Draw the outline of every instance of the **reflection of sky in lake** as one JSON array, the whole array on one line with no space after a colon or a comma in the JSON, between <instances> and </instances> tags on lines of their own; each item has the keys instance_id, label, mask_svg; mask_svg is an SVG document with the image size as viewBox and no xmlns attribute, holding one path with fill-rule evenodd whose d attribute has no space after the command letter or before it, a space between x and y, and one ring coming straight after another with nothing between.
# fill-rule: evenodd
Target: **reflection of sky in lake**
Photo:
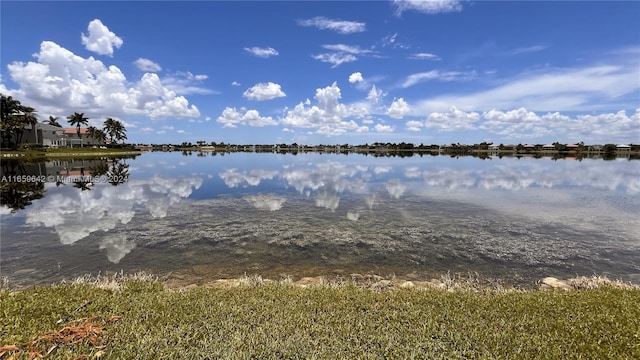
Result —
<instances>
[{"instance_id":1,"label":"reflection of sky in lake","mask_svg":"<svg viewBox=\"0 0 640 360\"><path fill-rule=\"evenodd\" d=\"M582 161L522 158L482 159L467 157L455 159L443 156L418 156L399 158L351 155L304 154L294 155L237 153L224 155L184 156L180 153L149 153L129 162L130 180L122 185L97 184L89 191L82 191L69 185L57 187L47 183L45 196L23 210L12 213L2 206L2 234L3 268L20 269L11 252L32 239L43 239L45 234L53 234L64 246L93 240L108 261L117 264L143 246L140 234L133 235L134 228L144 228L160 221L170 222L167 238L174 229L187 227L192 241L196 242L212 230L204 227L189 229L187 223L209 216L217 220L216 207L207 202L219 199L239 199L234 208L246 208L243 216L261 221L261 216L280 217L286 222L289 214L314 211L324 212L332 225L365 223L375 210L393 209L410 220L406 212L420 210L420 203L433 207L433 202L476 205L475 215L463 215L469 218L487 216L478 213L491 211L502 216L551 224L563 224L581 231L610 232L626 244L634 257L640 244L640 226L635 215L640 207L640 163L626 160L608 161L586 159ZM189 214L189 207L208 205L206 210L177 218L171 214ZM315 232L314 225L302 222L301 233ZM452 216L454 210L442 210L445 216ZM423 227L418 223L408 221L407 226ZM401 221L392 226L404 226Z\"/></svg>"}]
</instances>

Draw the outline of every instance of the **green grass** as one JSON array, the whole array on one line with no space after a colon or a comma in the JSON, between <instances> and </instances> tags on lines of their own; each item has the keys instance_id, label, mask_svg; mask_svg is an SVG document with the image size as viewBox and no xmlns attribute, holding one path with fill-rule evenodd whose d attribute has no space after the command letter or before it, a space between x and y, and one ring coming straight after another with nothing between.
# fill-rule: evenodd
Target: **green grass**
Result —
<instances>
[{"instance_id":1,"label":"green grass","mask_svg":"<svg viewBox=\"0 0 640 360\"><path fill-rule=\"evenodd\" d=\"M0 345L23 345L43 334L62 329L64 325L55 323L70 314L69 320L93 317L92 321L105 329L92 345L87 340L71 345L60 345L52 350L50 358L103 355L106 359L298 358L302 359L409 358L451 359L462 358L579 359L638 359L640 353L640 289L605 286L587 290L507 291L447 290L406 288L377 292L352 285L299 287L287 282L258 285L250 282L234 287L203 287L182 291L169 291L157 282L129 280L109 289L91 285L67 285L32 288L14 292L0 290ZM28 349L19 352L21 358L28 358ZM106 321L111 316L122 316L118 321ZM39 343L44 349L52 344Z\"/></svg>"}]
</instances>

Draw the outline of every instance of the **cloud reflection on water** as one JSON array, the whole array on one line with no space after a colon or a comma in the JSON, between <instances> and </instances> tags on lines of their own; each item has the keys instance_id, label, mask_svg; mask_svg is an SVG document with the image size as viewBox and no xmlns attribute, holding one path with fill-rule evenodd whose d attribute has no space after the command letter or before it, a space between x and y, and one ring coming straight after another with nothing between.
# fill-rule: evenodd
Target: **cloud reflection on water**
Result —
<instances>
[{"instance_id":1,"label":"cloud reflection on water","mask_svg":"<svg viewBox=\"0 0 640 360\"><path fill-rule=\"evenodd\" d=\"M79 191L71 186L49 187L47 196L25 210L27 225L53 227L62 244L70 245L98 231L109 232L121 224L128 224L139 211L147 211L154 218L161 218L167 215L169 207L190 196L193 190L202 186L202 178L169 178L157 176L146 180L132 180L116 187L106 184L97 184L89 191ZM116 263L136 246L122 234L106 234L101 236L100 249L106 249L108 259Z\"/></svg>"}]
</instances>

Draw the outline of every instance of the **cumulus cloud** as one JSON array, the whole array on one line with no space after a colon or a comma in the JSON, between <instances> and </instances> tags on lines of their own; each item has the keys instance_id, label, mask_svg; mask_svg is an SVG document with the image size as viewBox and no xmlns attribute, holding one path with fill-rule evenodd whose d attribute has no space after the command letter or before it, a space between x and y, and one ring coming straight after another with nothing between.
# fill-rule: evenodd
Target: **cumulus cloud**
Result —
<instances>
[{"instance_id":1,"label":"cumulus cloud","mask_svg":"<svg viewBox=\"0 0 640 360\"><path fill-rule=\"evenodd\" d=\"M263 58L268 58L272 56L276 56L279 55L279 52L273 48L269 47L265 48L255 47L248 47L243 49L255 56Z\"/></svg>"},{"instance_id":2,"label":"cumulus cloud","mask_svg":"<svg viewBox=\"0 0 640 360\"><path fill-rule=\"evenodd\" d=\"M234 128L239 124L242 125L248 125L254 127L273 126L279 123L271 117L262 117L257 110L247 110L243 108L237 110L236 108L226 107L218 118L216 122L223 124L223 127Z\"/></svg>"},{"instance_id":3,"label":"cumulus cloud","mask_svg":"<svg viewBox=\"0 0 640 360\"><path fill-rule=\"evenodd\" d=\"M460 0L392 0L393 7L395 8L395 15L400 16L403 12L412 10L426 14L436 14L443 13L458 12L462 10L462 5Z\"/></svg>"},{"instance_id":4,"label":"cumulus cloud","mask_svg":"<svg viewBox=\"0 0 640 360\"><path fill-rule=\"evenodd\" d=\"M470 80L476 77L476 71L464 72L442 72L437 70L433 70L428 72L423 72L409 75L401 85L402 88L407 88L422 82L430 80L451 81L463 81Z\"/></svg>"},{"instance_id":5,"label":"cumulus cloud","mask_svg":"<svg viewBox=\"0 0 640 360\"><path fill-rule=\"evenodd\" d=\"M337 19L331 19L324 17L319 16L310 19L298 20L297 22L300 26L311 27L315 27L322 30L330 30L335 31L341 34L348 34L362 32L366 31L366 25L364 22L348 21L341 20Z\"/></svg>"},{"instance_id":6,"label":"cumulus cloud","mask_svg":"<svg viewBox=\"0 0 640 360\"><path fill-rule=\"evenodd\" d=\"M430 114L425 122L425 127L434 128L443 131L449 131L470 130L475 128L475 124L480 119L480 115L475 112L465 112L458 109L453 105L449 110L450 111L441 113L435 112Z\"/></svg>"},{"instance_id":7,"label":"cumulus cloud","mask_svg":"<svg viewBox=\"0 0 640 360\"><path fill-rule=\"evenodd\" d=\"M348 79L349 83L353 83L351 84L362 82L365 80L360 72L355 72L351 74Z\"/></svg>"},{"instance_id":8,"label":"cumulus cloud","mask_svg":"<svg viewBox=\"0 0 640 360\"><path fill-rule=\"evenodd\" d=\"M151 60L143 58L138 58L134 63L141 71L150 72L158 72L162 70L161 66Z\"/></svg>"},{"instance_id":9,"label":"cumulus cloud","mask_svg":"<svg viewBox=\"0 0 640 360\"><path fill-rule=\"evenodd\" d=\"M13 81L19 85L19 89L11 91L14 96L35 107L42 113L57 114L61 113L84 112L91 118L122 117L129 115L147 116L152 118L173 117L196 117L201 114L195 105L190 105L187 99L163 85L156 73L146 73L136 82L129 81L117 66L107 66L93 57L85 58L79 56L51 41L42 41L39 53L35 54L36 62L13 62L7 66Z\"/></svg>"},{"instance_id":10,"label":"cumulus cloud","mask_svg":"<svg viewBox=\"0 0 640 360\"><path fill-rule=\"evenodd\" d=\"M331 86L316 89L315 99L318 105L312 105L309 100L300 103L293 109L287 111L285 117L281 119L283 124L289 127L316 128L316 133L328 136L342 134L349 130L354 130L359 128L358 124L353 121L345 121L344 118L351 115L346 105L340 102L342 92L335 81Z\"/></svg>"},{"instance_id":11,"label":"cumulus cloud","mask_svg":"<svg viewBox=\"0 0 640 360\"><path fill-rule=\"evenodd\" d=\"M398 119L402 119L403 117L411 112L411 110L407 102L402 98L398 98L393 101L391 105L387 110L387 115L393 118Z\"/></svg>"},{"instance_id":12,"label":"cumulus cloud","mask_svg":"<svg viewBox=\"0 0 640 360\"><path fill-rule=\"evenodd\" d=\"M483 122L478 128L500 135L507 138L539 137L552 134L557 137L580 139L586 141L600 142L605 141L615 141L625 143L637 141L637 130L640 126L640 107L630 116L623 110L613 113L606 113L590 115L579 115L572 117L557 112L540 115L525 108L520 108L507 111L490 110L482 114Z\"/></svg>"},{"instance_id":13,"label":"cumulus cloud","mask_svg":"<svg viewBox=\"0 0 640 360\"><path fill-rule=\"evenodd\" d=\"M378 124L376 124L374 128L376 132L384 132L386 133L395 131L393 126Z\"/></svg>"},{"instance_id":14,"label":"cumulus cloud","mask_svg":"<svg viewBox=\"0 0 640 360\"><path fill-rule=\"evenodd\" d=\"M238 81L234 81L230 84L233 86L241 86L241 83L237 82Z\"/></svg>"},{"instance_id":15,"label":"cumulus cloud","mask_svg":"<svg viewBox=\"0 0 640 360\"><path fill-rule=\"evenodd\" d=\"M413 132L421 131L422 127L424 126L423 122L419 121L411 120L413 121L408 121L406 124L406 129L409 131L415 131Z\"/></svg>"},{"instance_id":16,"label":"cumulus cloud","mask_svg":"<svg viewBox=\"0 0 640 360\"><path fill-rule=\"evenodd\" d=\"M87 29L88 33L86 36L83 32L81 37L82 43L87 50L97 53L97 54L111 56L113 55L114 47L119 48L123 45L123 40L112 32L98 19L94 19L89 24Z\"/></svg>"},{"instance_id":17,"label":"cumulus cloud","mask_svg":"<svg viewBox=\"0 0 640 360\"><path fill-rule=\"evenodd\" d=\"M244 92L243 96L248 99L262 101L266 100L270 100L281 97L285 97L286 95L281 89L281 85L271 82L266 83L260 83L255 85Z\"/></svg>"}]
</instances>

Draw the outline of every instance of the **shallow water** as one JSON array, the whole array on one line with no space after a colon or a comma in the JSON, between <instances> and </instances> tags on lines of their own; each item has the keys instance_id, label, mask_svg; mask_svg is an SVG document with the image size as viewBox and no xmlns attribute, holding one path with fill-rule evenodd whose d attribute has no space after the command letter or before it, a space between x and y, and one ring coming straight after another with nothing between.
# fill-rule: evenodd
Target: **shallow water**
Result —
<instances>
[{"instance_id":1,"label":"shallow water","mask_svg":"<svg viewBox=\"0 0 640 360\"><path fill-rule=\"evenodd\" d=\"M531 284L544 276L568 277L597 274L640 283L640 161L587 159L580 161L525 158L478 159L473 157L423 156L400 158L308 153L304 154L238 153L226 154L198 153L146 153L134 159L60 162L3 167L3 174L72 175L81 171L94 179L90 184L69 183L3 184L0 226L0 275L21 286L50 283L89 273L149 271L188 283L202 283L213 279L255 274L273 278L286 275L301 276L360 273L393 274L401 278L424 279L447 273L477 272L485 277L498 277L512 283ZM113 184L115 166L119 166L121 183Z\"/></svg>"}]
</instances>

